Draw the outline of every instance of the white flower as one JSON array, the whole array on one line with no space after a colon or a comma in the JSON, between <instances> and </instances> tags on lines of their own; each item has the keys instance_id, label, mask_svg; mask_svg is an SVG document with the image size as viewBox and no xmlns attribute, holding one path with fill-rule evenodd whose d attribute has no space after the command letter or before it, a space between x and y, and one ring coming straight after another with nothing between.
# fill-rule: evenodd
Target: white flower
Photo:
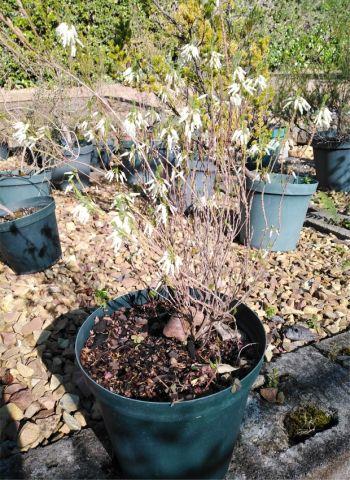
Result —
<instances>
[{"instance_id":1,"label":"white flower","mask_svg":"<svg viewBox=\"0 0 350 480\"><path fill-rule=\"evenodd\" d=\"M132 240L133 238L132 234L133 226L133 216L126 214L122 214L114 217L111 223L114 229L112 233L107 237L112 240L112 243L115 253L118 253L123 243L126 239Z\"/></svg>"},{"instance_id":2,"label":"white flower","mask_svg":"<svg viewBox=\"0 0 350 480\"><path fill-rule=\"evenodd\" d=\"M233 80L237 80L241 82L243 82L245 79L246 73L241 67L237 67L234 72L233 75Z\"/></svg>"},{"instance_id":3,"label":"white flower","mask_svg":"<svg viewBox=\"0 0 350 480\"><path fill-rule=\"evenodd\" d=\"M115 230L109 235L108 240L109 238L112 242L112 245L115 253L117 254L120 250L121 247L123 243L123 240L118 231Z\"/></svg>"},{"instance_id":4,"label":"white flower","mask_svg":"<svg viewBox=\"0 0 350 480\"><path fill-rule=\"evenodd\" d=\"M105 175L105 179L110 182L112 182L114 178L114 174L113 170L109 170Z\"/></svg>"},{"instance_id":5,"label":"white flower","mask_svg":"<svg viewBox=\"0 0 350 480\"><path fill-rule=\"evenodd\" d=\"M298 110L301 115L305 112L308 112L311 108L310 104L302 97L298 96L294 98L290 96L287 100L287 102L284 107L285 109L291 106L296 113Z\"/></svg>"},{"instance_id":6,"label":"white flower","mask_svg":"<svg viewBox=\"0 0 350 480\"><path fill-rule=\"evenodd\" d=\"M190 110L189 107L184 107L180 112L180 116L179 123L185 123L185 135L189 142L191 140L193 132L197 129L201 128L202 124L200 112L198 109Z\"/></svg>"},{"instance_id":7,"label":"white flower","mask_svg":"<svg viewBox=\"0 0 350 480\"><path fill-rule=\"evenodd\" d=\"M325 106L319 110L319 111L316 116L314 121L316 126L322 129L328 130L330 128L332 120L332 114L330 110Z\"/></svg>"},{"instance_id":8,"label":"white flower","mask_svg":"<svg viewBox=\"0 0 350 480\"><path fill-rule=\"evenodd\" d=\"M134 122L128 118L126 118L123 123L124 128L126 133L132 138L135 138L136 134L136 126Z\"/></svg>"},{"instance_id":9,"label":"white flower","mask_svg":"<svg viewBox=\"0 0 350 480\"><path fill-rule=\"evenodd\" d=\"M232 136L232 141L237 144L241 146L246 146L249 140L250 136L250 132L248 128L242 128L244 129L239 129L234 132Z\"/></svg>"},{"instance_id":10,"label":"white flower","mask_svg":"<svg viewBox=\"0 0 350 480\"><path fill-rule=\"evenodd\" d=\"M277 139L273 139L266 145L265 150L265 152L268 154L274 153L280 147L280 143Z\"/></svg>"},{"instance_id":11,"label":"white flower","mask_svg":"<svg viewBox=\"0 0 350 480\"><path fill-rule=\"evenodd\" d=\"M166 250L158 263L163 271L166 275L173 276L178 273L180 268L182 264L182 259L178 256L172 252L168 250Z\"/></svg>"},{"instance_id":12,"label":"white flower","mask_svg":"<svg viewBox=\"0 0 350 480\"><path fill-rule=\"evenodd\" d=\"M244 89L248 94L252 95L254 94L256 89L254 83L252 79L247 79L242 82L242 85Z\"/></svg>"},{"instance_id":13,"label":"white flower","mask_svg":"<svg viewBox=\"0 0 350 480\"><path fill-rule=\"evenodd\" d=\"M96 125L96 130L99 131L102 136L106 135L105 134L105 119L103 118L102 117Z\"/></svg>"},{"instance_id":14,"label":"white flower","mask_svg":"<svg viewBox=\"0 0 350 480\"><path fill-rule=\"evenodd\" d=\"M249 148L248 153L251 157L255 157L255 156L259 155L260 151L260 149L259 145L255 143Z\"/></svg>"},{"instance_id":15,"label":"white flower","mask_svg":"<svg viewBox=\"0 0 350 480\"><path fill-rule=\"evenodd\" d=\"M240 94L239 95L240 90L240 86L238 83L234 82L229 86L228 92L230 96L230 102L237 107L241 106L242 100L242 98Z\"/></svg>"},{"instance_id":16,"label":"white flower","mask_svg":"<svg viewBox=\"0 0 350 480\"><path fill-rule=\"evenodd\" d=\"M167 197L170 186L170 184L164 179L157 179L151 178L146 184L148 190L151 197L155 200L159 198L165 198Z\"/></svg>"},{"instance_id":17,"label":"white flower","mask_svg":"<svg viewBox=\"0 0 350 480\"><path fill-rule=\"evenodd\" d=\"M217 52L213 51L211 54L209 62L209 67L215 70L220 70L220 69L222 66L221 57L222 59L223 55Z\"/></svg>"},{"instance_id":18,"label":"white flower","mask_svg":"<svg viewBox=\"0 0 350 480\"><path fill-rule=\"evenodd\" d=\"M157 223L162 223L165 225L167 224L168 218L168 211L166 205L162 204L157 205L155 212L157 219Z\"/></svg>"},{"instance_id":19,"label":"white flower","mask_svg":"<svg viewBox=\"0 0 350 480\"><path fill-rule=\"evenodd\" d=\"M240 89L240 85L238 83L234 82L229 86L228 93L231 95L235 95L235 94L239 93Z\"/></svg>"},{"instance_id":20,"label":"white flower","mask_svg":"<svg viewBox=\"0 0 350 480\"><path fill-rule=\"evenodd\" d=\"M122 74L124 79L126 83L132 83L135 78L135 75L132 68L130 67L128 67Z\"/></svg>"},{"instance_id":21,"label":"white flower","mask_svg":"<svg viewBox=\"0 0 350 480\"><path fill-rule=\"evenodd\" d=\"M192 44L185 44L181 49L181 54L184 60L186 61L190 61L193 59L195 60L200 58L198 57L200 56L198 47Z\"/></svg>"},{"instance_id":22,"label":"white flower","mask_svg":"<svg viewBox=\"0 0 350 480\"><path fill-rule=\"evenodd\" d=\"M91 129L85 132L84 133L84 138L85 138L87 142L93 142L94 138L95 138L94 133Z\"/></svg>"},{"instance_id":23,"label":"white flower","mask_svg":"<svg viewBox=\"0 0 350 480\"><path fill-rule=\"evenodd\" d=\"M15 131L14 130L13 136L12 134L14 140L18 142L21 146L26 144L27 138L27 133L30 126L30 125L31 124L20 121L15 123L12 126Z\"/></svg>"},{"instance_id":24,"label":"white flower","mask_svg":"<svg viewBox=\"0 0 350 480\"><path fill-rule=\"evenodd\" d=\"M79 204L75 206L72 212L73 213L73 217L77 219L80 223L85 224L89 221L90 217L90 214L86 206Z\"/></svg>"},{"instance_id":25,"label":"white flower","mask_svg":"<svg viewBox=\"0 0 350 480\"><path fill-rule=\"evenodd\" d=\"M261 91L266 89L267 87L267 83L266 79L263 75L259 75L255 80L254 85L261 90Z\"/></svg>"},{"instance_id":26,"label":"white flower","mask_svg":"<svg viewBox=\"0 0 350 480\"><path fill-rule=\"evenodd\" d=\"M76 29L74 25L69 25L63 21L56 29L56 33L60 40L64 48L69 47L71 48L71 57L76 57L76 44L83 46L82 42L79 40L78 35Z\"/></svg>"}]
</instances>

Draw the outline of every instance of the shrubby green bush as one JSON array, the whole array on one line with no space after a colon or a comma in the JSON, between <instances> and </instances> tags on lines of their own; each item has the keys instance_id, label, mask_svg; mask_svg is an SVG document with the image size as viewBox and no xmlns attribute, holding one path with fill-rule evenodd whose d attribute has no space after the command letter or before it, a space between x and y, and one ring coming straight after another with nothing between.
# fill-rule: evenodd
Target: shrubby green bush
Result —
<instances>
[{"instance_id":1,"label":"shrubby green bush","mask_svg":"<svg viewBox=\"0 0 350 480\"><path fill-rule=\"evenodd\" d=\"M348 12L348 0L300 0L296 1L280 0L266 5L264 10L267 28L269 32L270 40L269 63L272 70L284 72L300 72L321 73L336 72L342 69L344 50L344 41L348 38L349 24L350 18Z\"/></svg>"},{"instance_id":2,"label":"shrubby green bush","mask_svg":"<svg viewBox=\"0 0 350 480\"><path fill-rule=\"evenodd\" d=\"M0 12L21 30L34 48L43 48L43 38L46 50L55 53L60 52L65 62L69 62L69 54L61 48L55 34L55 29L61 21L76 25L79 36L88 48L80 49L74 67L77 73L87 73L91 79L104 78L108 80L118 80L118 73L127 62L132 63L137 59L126 58L127 54L122 47L130 42L135 46L140 42L144 44L146 35L150 36L150 44L154 43L154 37L171 52L176 51L176 27L173 41L165 30L162 21L149 23L147 19L156 13L153 0L48 0L1 0ZM242 12L248 12L254 25L254 36L252 43L258 38L265 38L269 46L266 66L272 71L290 73L308 72L313 73L325 73L343 70L350 60L344 53L349 51L349 29L348 0L300 0L296 1L284 0L237 0L236 5L242 6ZM1 61L0 86L11 88L25 87L35 84L40 77L49 80L49 76L45 77L45 72L35 72L25 68L24 64L14 60L9 50L0 48ZM179 0L161 0L156 2L167 12L182 7ZM209 11L215 3L211 0L202 0L204 7ZM256 25L257 19L260 25L260 32L256 35ZM245 19L242 24L249 28L249 20Z\"/></svg>"},{"instance_id":3,"label":"shrubby green bush","mask_svg":"<svg viewBox=\"0 0 350 480\"><path fill-rule=\"evenodd\" d=\"M103 76L113 78L117 71L117 61L122 47L129 38L131 33L130 24L131 17L146 17L150 8L150 0L38 0L23 0L19 2L15 0L1 0L1 12L5 17L10 19L14 26L20 28L33 47L42 48L42 39L46 50L51 51L58 49L62 50L62 56L68 61L68 54L63 51L55 35L55 28L62 22L75 25L82 40L88 46L88 50L81 49L75 65L76 70L90 70L92 76L98 77ZM0 77L0 85L12 88L34 85L39 75L35 72L29 72L20 64L14 61L9 51L0 50L2 69Z\"/></svg>"}]
</instances>

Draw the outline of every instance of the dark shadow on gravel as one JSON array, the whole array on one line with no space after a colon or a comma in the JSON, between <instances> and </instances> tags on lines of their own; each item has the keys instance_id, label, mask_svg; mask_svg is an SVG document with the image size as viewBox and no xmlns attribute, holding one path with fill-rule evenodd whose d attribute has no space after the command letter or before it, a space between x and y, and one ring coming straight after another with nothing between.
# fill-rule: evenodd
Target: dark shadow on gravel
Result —
<instances>
[{"instance_id":1,"label":"dark shadow on gravel","mask_svg":"<svg viewBox=\"0 0 350 480\"><path fill-rule=\"evenodd\" d=\"M75 360L75 354L74 349L75 341L78 330L89 314L96 310L97 306L76 309L61 315L54 320L47 329L50 333L50 337L45 343L46 347L41 355L42 360L48 372L55 376L60 380L60 384L53 393L56 400L63 390L67 393L79 396L79 410L85 418L87 423L86 427L91 428L111 458L111 470L108 475L108 478L120 478L118 474L118 467L114 458L112 447L101 416L95 404L94 399L87 386L84 377L77 366ZM88 451L84 452L84 445L80 442L74 443L75 455L86 458ZM56 441L55 437L49 439L49 443ZM76 432L72 429L69 435L74 435ZM69 412L73 417L75 412ZM64 459L59 459L60 462L64 462ZM75 476L67 478L79 478ZM93 478L93 472L90 478Z\"/></svg>"}]
</instances>

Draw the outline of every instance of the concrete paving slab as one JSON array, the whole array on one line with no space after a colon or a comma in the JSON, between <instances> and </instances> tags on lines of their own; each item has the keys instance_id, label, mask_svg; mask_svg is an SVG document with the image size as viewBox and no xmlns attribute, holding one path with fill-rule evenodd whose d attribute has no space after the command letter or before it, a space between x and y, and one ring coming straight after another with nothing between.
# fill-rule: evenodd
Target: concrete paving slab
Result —
<instances>
[{"instance_id":1,"label":"concrete paving slab","mask_svg":"<svg viewBox=\"0 0 350 480\"><path fill-rule=\"evenodd\" d=\"M336 461L338 470L348 468L346 459L350 451L350 439L349 435L350 421L350 376L348 370L333 362L323 355L317 347L309 346L282 356L267 366L267 371L277 370L281 378L279 388L285 394L285 403L281 405L267 403L255 392L250 398L239 441L236 445L227 480L283 480L303 478L315 471L329 469ZM315 435L308 439L295 445L290 444L284 424L285 415L299 406L313 404L325 410L334 412L338 419L336 425Z\"/></svg>"},{"instance_id":2,"label":"concrete paving slab","mask_svg":"<svg viewBox=\"0 0 350 480\"><path fill-rule=\"evenodd\" d=\"M94 433L91 429L86 429L71 437L66 438L45 447L41 447L31 450L24 454L18 454L13 456L8 459L0 461L0 479L36 479L54 480L76 479L99 479L116 478L113 472L113 465L110 457Z\"/></svg>"}]
</instances>

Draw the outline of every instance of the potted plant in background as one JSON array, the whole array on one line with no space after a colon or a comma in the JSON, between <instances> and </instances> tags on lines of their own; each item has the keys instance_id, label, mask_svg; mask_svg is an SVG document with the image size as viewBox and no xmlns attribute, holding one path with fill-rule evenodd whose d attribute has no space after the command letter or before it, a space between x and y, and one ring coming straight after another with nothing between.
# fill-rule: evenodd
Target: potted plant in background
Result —
<instances>
[{"instance_id":1,"label":"potted plant in background","mask_svg":"<svg viewBox=\"0 0 350 480\"><path fill-rule=\"evenodd\" d=\"M20 274L36 273L44 270L55 264L61 256L61 249L57 224L55 213L55 202L52 197L42 196L32 198L28 198L11 202L10 208L0 204L0 260L11 268L15 273Z\"/></svg>"},{"instance_id":2,"label":"potted plant in background","mask_svg":"<svg viewBox=\"0 0 350 480\"><path fill-rule=\"evenodd\" d=\"M321 188L339 191L350 192L350 120L348 83L337 85L337 90L339 89L341 93L337 102L330 100L330 109L323 101L316 122L317 131L314 134L312 141L316 173Z\"/></svg>"},{"instance_id":3,"label":"potted plant in background","mask_svg":"<svg viewBox=\"0 0 350 480\"><path fill-rule=\"evenodd\" d=\"M294 250L297 246L303 224L305 220L310 200L317 188L318 182L314 179L290 170L286 172L283 162L278 163L278 157L274 158L273 162L264 167L262 160L270 145L263 142L256 142L250 147L249 154L253 151L258 158L256 164L261 168L256 168L254 172L250 172L247 181L247 188L250 204L248 212L244 209L242 228L240 232L240 238L242 242L255 248L267 249L273 251L287 251ZM284 110L291 110L290 122L292 126L298 117L307 115L311 108L308 102L299 95L290 97L284 106ZM279 142L278 149L283 148L283 143L288 140L289 129L283 131L283 140Z\"/></svg>"}]
</instances>

